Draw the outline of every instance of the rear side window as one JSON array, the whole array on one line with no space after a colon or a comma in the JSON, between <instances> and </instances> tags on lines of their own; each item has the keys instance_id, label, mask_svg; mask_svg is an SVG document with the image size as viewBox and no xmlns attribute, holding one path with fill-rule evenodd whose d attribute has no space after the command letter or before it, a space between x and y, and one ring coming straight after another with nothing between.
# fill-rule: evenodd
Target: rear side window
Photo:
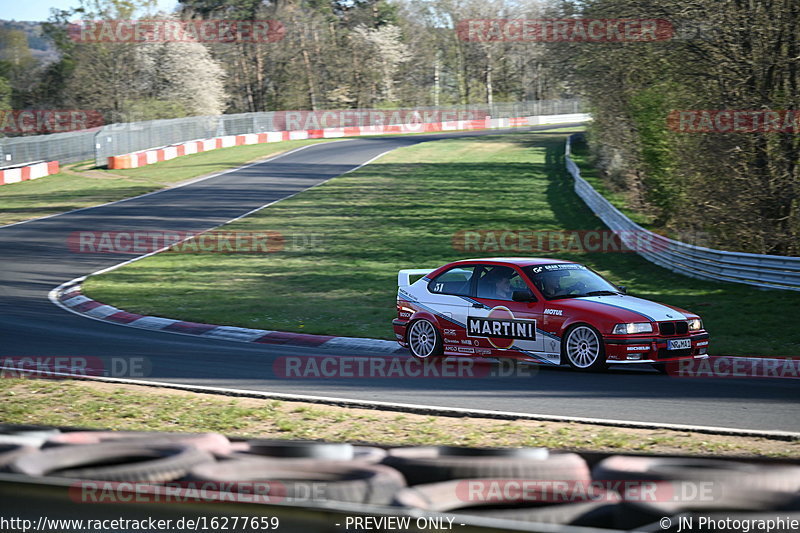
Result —
<instances>
[{"instance_id":1,"label":"rear side window","mask_svg":"<svg viewBox=\"0 0 800 533\"><path fill-rule=\"evenodd\" d=\"M476 267L471 266L467 267L455 267L441 274L432 280L429 284L429 292L437 294L444 294L462 296L469 296L471 292L471 287L472 279Z\"/></svg>"}]
</instances>

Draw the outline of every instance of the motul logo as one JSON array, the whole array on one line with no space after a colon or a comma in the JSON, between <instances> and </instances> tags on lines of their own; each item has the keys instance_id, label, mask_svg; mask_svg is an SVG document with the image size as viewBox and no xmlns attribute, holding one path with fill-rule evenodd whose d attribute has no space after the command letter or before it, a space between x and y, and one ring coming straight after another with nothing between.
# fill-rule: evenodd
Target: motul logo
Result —
<instances>
[{"instance_id":1,"label":"motul logo","mask_svg":"<svg viewBox=\"0 0 800 533\"><path fill-rule=\"evenodd\" d=\"M468 335L472 337L485 337L528 340L535 340L536 336L536 327L535 320L514 319L468 318Z\"/></svg>"}]
</instances>

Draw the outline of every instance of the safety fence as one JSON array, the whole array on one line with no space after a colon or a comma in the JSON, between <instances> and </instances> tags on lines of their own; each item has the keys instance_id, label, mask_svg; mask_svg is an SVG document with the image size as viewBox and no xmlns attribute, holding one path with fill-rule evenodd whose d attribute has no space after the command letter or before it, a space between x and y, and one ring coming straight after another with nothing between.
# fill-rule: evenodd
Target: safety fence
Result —
<instances>
[{"instance_id":1,"label":"safety fence","mask_svg":"<svg viewBox=\"0 0 800 533\"><path fill-rule=\"evenodd\" d=\"M567 140L565 151L566 168L574 180L574 190L594 213L599 218L620 237L621 241L649 261L675 272L695 278L740 283L765 288L792 290L800 290L800 257L779 256L739 252L731 252L693 245L671 239L646 230L623 214L581 177L579 167L571 158L571 143L579 134L575 134ZM645 234L652 244L643 250L633 242L640 238Z\"/></svg>"},{"instance_id":2,"label":"safety fence","mask_svg":"<svg viewBox=\"0 0 800 533\"><path fill-rule=\"evenodd\" d=\"M367 110L277 111L191 117L172 119L117 123L87 130L25 137L0 138L0 166L17 166L33 161L47 160L67 163L94 159L98 166L105 165L109 157L197 140L237 135L252 134L299 129L313 129L309 127L287 128L287 118L322 116L327 113L340 114L355 112L359 115L359 126L367 126L392 124L392 109ZM456 106L414 107L401 111L424 115L454 113L482 119L486 116L500 118L578 113L583 110L579 99L560 99Z\"/></svg>"},{"instance_id":3,"label":"safety fence","mask_svg":"<svg viewBox=\"0 0 800 533\"><path fill-rule=\"evenodd\" d=\"M392 134L428 133L452 131L492 129L549 124L560 124L582 122L590 119L589 114L573 113L571 114L545 115L522 117L498 118L487 117L476 120L457 120L438 122L375 125L365 126L324 128L230 135L186 142L108 157L107 166L111 169L124 169L135 168L184 156L221 148L236 146L287 141L291 140L322 139Z\"/></svg>"}]
</instances>

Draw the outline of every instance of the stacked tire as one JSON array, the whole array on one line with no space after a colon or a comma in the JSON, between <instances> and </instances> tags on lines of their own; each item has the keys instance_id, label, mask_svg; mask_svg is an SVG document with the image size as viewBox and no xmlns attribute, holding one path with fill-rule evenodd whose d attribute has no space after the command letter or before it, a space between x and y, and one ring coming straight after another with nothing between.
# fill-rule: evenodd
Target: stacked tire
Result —
<instances>
[{"instance_id":1,"label":"stacked tire","mask_svg":"<svg viewBox=\"0 0 800 533\"><path fill-rule=\"evenodd\" d=\"M0 471L24 476L126 484L141 484L152 488L210 486L213 493L229 495L225 500L277 504L290 503L316 507L323 502L357 504L364 510L392 507L400 514L425 512L455 514L468 518L501 519L512 530L515 522L661 531L678 527L677 516L749 514L750 518L800 517L800 465L737 460L617 455L598 459L574 453L553 451L544 448L482 449L442 446L382 448L341 443L255 439L230 439L218 433L159 433L123 431L76 431L26 426L0 425ZM254 485L267 489L252 499ZM671 526L664 528L664 517L672 517Z\"/></svg>"}]
</instances>

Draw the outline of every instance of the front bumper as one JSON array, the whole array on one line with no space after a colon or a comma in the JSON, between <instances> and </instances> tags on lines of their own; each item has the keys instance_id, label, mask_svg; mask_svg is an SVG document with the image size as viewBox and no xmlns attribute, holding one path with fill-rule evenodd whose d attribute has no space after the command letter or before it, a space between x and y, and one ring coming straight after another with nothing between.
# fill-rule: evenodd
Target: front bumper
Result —
<instances>
[{"instance_id":1,"label":"front bumper","mask_svg":"<svg viewBox=\"0 0 800 533\"><path fill-rule=\"evenodd\" d=\"M704 358L708 356L708 350L710 335L706 332L700 332L689 335L683 336L611 336L604 338L607 363L660 363L687 359ZM691 348L670 350L667 341L690 338Z\"/></svg>"}]
</instances>

